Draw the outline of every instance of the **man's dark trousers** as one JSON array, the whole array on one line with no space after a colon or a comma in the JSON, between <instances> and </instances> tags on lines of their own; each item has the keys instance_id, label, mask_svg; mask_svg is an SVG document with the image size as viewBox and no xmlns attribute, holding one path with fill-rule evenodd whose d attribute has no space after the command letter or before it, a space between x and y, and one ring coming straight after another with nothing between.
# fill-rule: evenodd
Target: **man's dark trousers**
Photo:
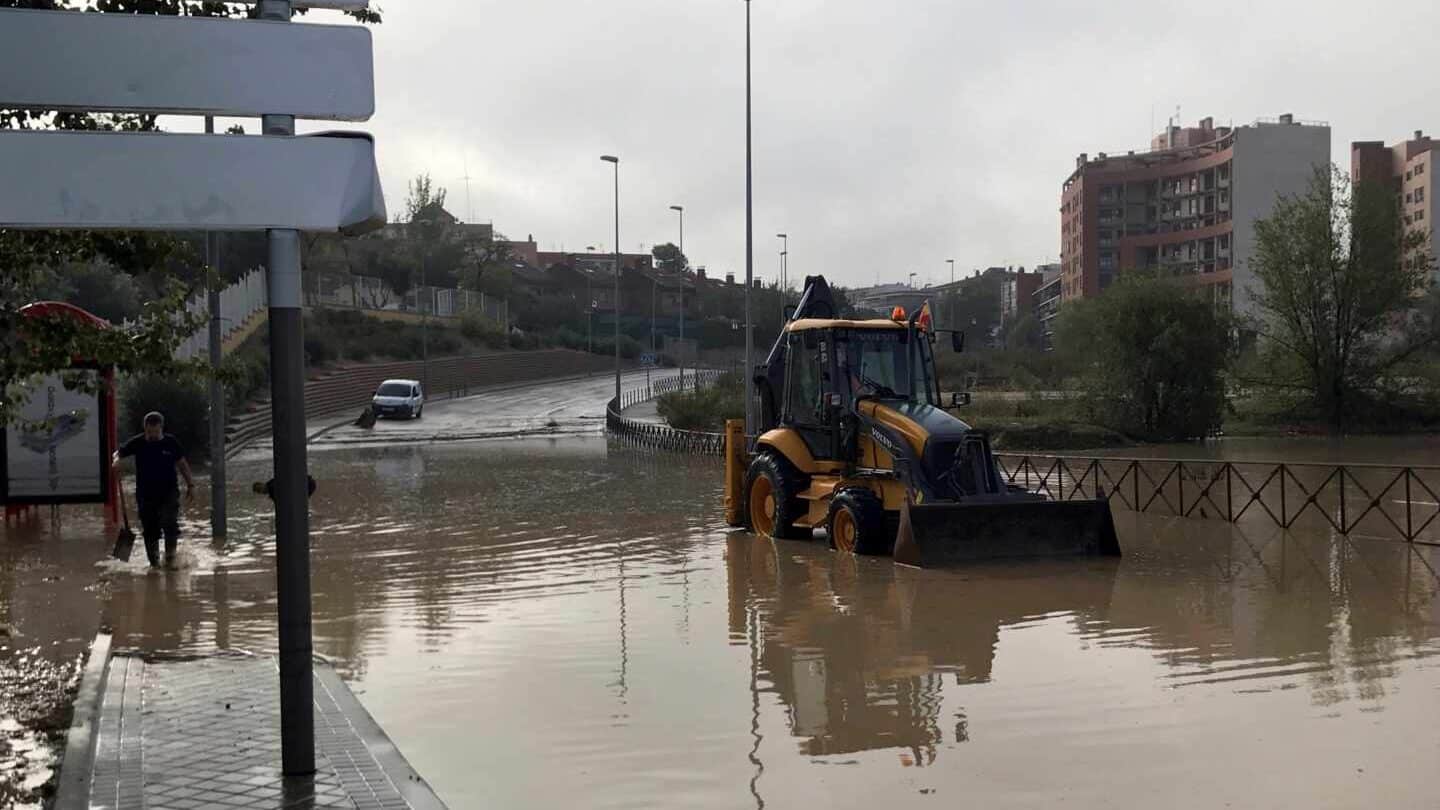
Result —
<instances>
[{"instance_id":1,"label":"man's dark trousers","mask_svg":"<svg viewBox=\"0 0 1440 810\"><path fill-rule=\"evenodd\" d=\"M167 493L157 496L138 498L138 509L147 556L152 566L159 566L159 540L163 532L165 543L165 562L173 562L178 540L179 492L172 489Z\"/></svg>"}]
</instances>

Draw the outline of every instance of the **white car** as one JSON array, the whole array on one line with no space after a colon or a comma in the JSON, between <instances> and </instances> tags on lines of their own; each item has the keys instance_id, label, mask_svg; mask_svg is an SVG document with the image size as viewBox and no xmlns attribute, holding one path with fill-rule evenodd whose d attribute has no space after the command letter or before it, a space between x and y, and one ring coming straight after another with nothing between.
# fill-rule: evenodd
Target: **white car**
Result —
<instances>
[{"instance_id":1,"label":"white car","mask_svg":"<svg viewBox=\"0 0 1440 810\"><path fill-rule=\"evenodd\" d=\"M423 389L418 381L405 379L390 379L381 383L372 398L372 406L376 417L400 416L417 419L421 418L424 401Z\"/></svg>"}]
</instances>

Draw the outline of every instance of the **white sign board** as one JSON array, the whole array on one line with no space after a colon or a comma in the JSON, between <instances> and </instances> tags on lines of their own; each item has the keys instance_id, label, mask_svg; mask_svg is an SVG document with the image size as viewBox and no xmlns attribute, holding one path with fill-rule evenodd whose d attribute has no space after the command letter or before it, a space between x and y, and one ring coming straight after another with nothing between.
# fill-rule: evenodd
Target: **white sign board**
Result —
<instances>
[{"instance_id":1,"label":"white sign board","mask_svg":"<svg viewBox=\"0 0 1440 810\"><path fill-rule=\"evenodd\" d=\"M355 121L369 120L374 111L372 32L359 25L328 25L190 17L0 9L0 107L161 113L242 117L281 114L311 119Z\"/></svg>"},{"instance_id":2,"label":"white sign board","mask_svg":"<svg viewBox=\"0 0 1440 810\"><path fill-rule=\"evenodd\" d=\"M383 226L386 215L370 136L342 133L293 137L137 133L0 131L0 226L22 228L253 231L267 229L362 232Z\"/></svg>"},{"instance_id":3,"label":"white sign board","mask_svg":"<svg viewBox=\"0 0 1440 810\"><path fill-rule=\"evenodd\" d=\"M19 411L18 418L5 428L3 481L0 485L0 501L32 503L104 502L108 480L108 462L105 451L104 417L100 395L67 390L58 376L48 376L31 393L30 399ZM94 383L94 372L85 372Z\"/></svg>"}]
</instances>

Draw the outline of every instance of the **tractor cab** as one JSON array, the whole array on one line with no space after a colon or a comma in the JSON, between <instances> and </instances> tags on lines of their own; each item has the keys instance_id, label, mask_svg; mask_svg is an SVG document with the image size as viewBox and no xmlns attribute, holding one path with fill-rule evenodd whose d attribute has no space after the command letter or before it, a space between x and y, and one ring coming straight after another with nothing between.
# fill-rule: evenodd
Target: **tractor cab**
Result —
<instances>
[{"instance_id":1,"label":"tractor cab","mask_svg":"<svg viewBox=\"0 0 1440 810\"><path fill-rule=\"evenodd\" d=\"M781 384L773 393L773 403L763 418L765 428L786 427L796 430L815 459L852 459L854 418L849 418L867 401L915 412L941 408L941 395L935 368L931 333L914 331L904 323L886 319L864 320L839 320L812 318L791 321L785 329ZM963 431L969 429L964 423L944 414L949 429Z\"/></svg>"}]
</instances>

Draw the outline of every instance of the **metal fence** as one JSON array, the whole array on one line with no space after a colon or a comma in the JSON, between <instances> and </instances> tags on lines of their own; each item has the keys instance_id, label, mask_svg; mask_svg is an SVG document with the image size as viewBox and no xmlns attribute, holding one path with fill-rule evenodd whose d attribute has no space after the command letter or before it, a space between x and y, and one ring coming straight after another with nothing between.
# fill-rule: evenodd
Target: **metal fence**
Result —
<instances>
[{"instance_id":1,"label":"metal fence","mask_svg":"<svg viewBox=\"0 0 1440 810\"><path fill-rule=\"evenodd\" d=\"M618 402L613 396L607 404L606 420L607 430L621 440L642 447L690 454L721 456L724 450L724 435L720 433L680 430L664 424L631 419L621 415L624 409L655 399L662 394L680 390L682 386L699 388L713 385L724 372L719 370L699 369L686 378L668 377L645 386L622 392Z\"/></svg>"},{"instance_id":2,"label":"metal fence","mask_svg":"<svg viewBox=\"0 0 1440 810\"><path fill-rule=\"evenodd\" d=\"M1008 481L1060 501L1105 496L1117 507L1131 511L1172 516L1223 520L1228 522L1263 521L1285 529L1300 526L1331 529L1339 533L1398 537L1407 541L1440 546L1440 466L1408 466L1193 459L1165 459L1001 453L995 457Z\"/></svg>"},{"instance_id":3,"label":"metal fence","mask_svg":"<svg viewBox=\"0 0 1440 810\"><path fill-rule=\"evenodd\" d=\"M503 299L470 290L424 286L413 287L401 296L380 278L342 273L316 272L306 273L305 294L307 305L334 308L351 308L375 311L421 313L439 317L459 317L468 313L478 314L502 326L508 324L508 302Z\"/></svg>"}]
</instances>

